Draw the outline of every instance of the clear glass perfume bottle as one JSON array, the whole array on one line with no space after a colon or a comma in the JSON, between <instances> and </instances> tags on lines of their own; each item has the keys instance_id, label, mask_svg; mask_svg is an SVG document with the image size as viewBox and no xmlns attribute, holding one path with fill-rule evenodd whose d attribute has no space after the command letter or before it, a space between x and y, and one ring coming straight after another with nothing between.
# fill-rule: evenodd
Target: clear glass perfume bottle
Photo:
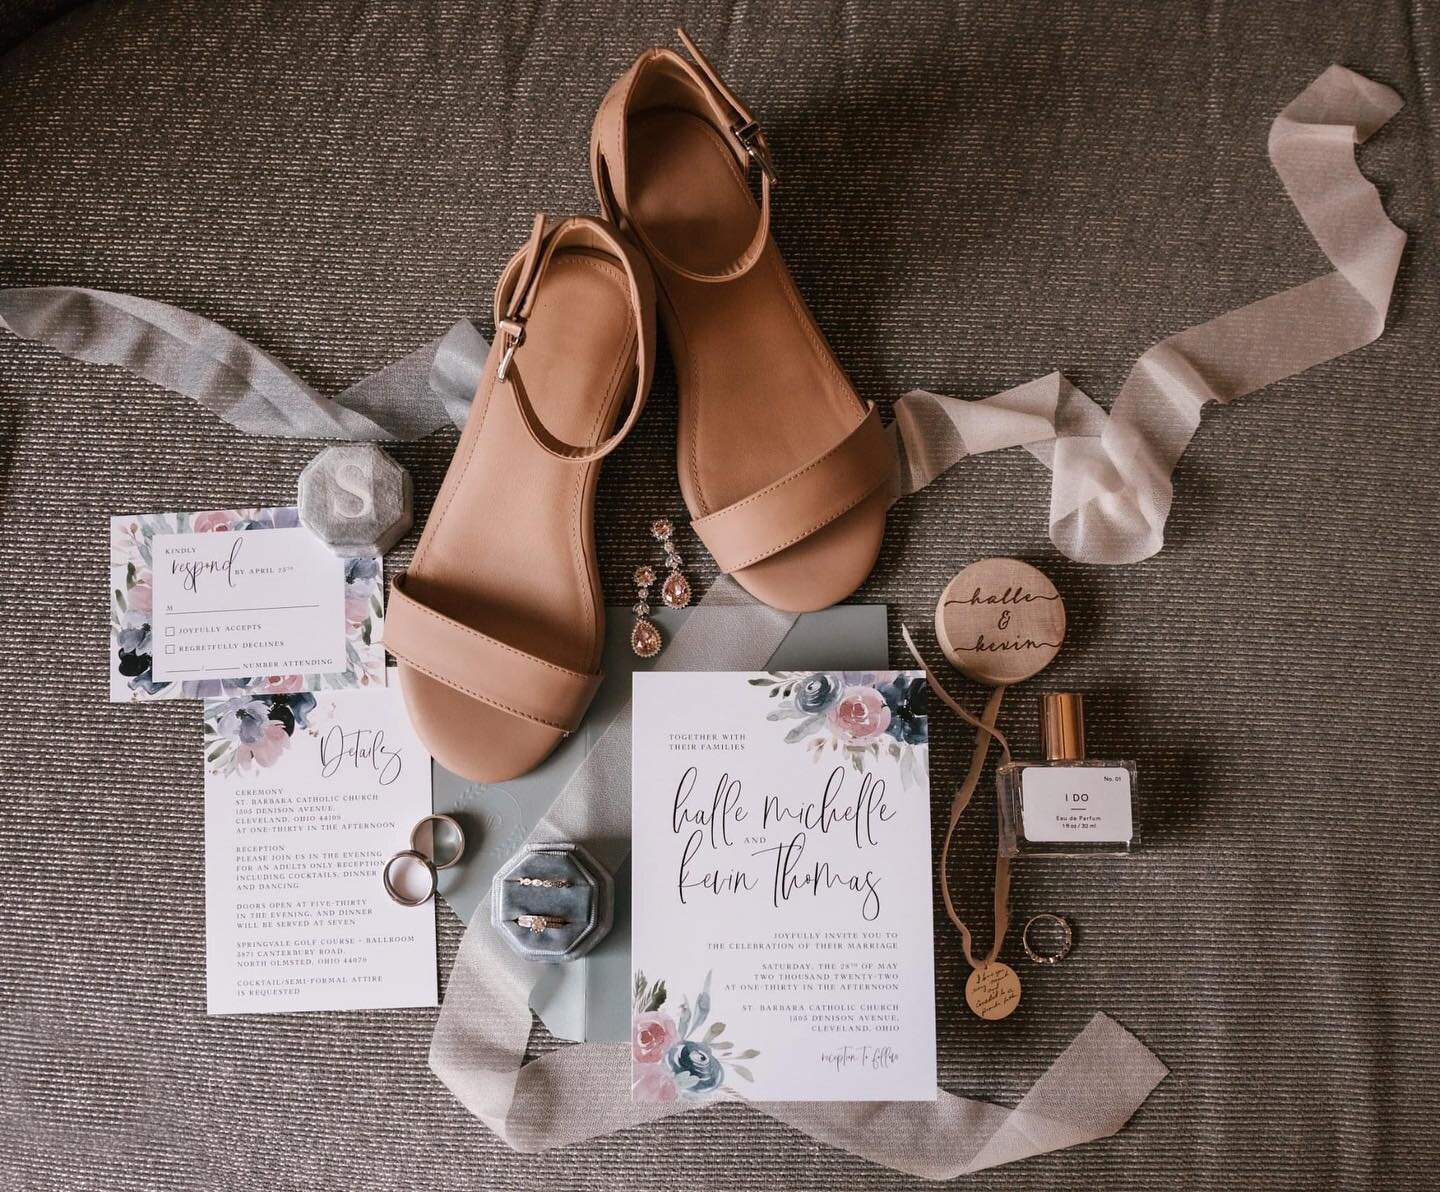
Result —
<instances>
[{"instance_id":1,"label":"clear glass perfume bottle","mask_svg":"<svg viewBox=\"0 0 1440 1192\"><path fill-rule=\"evenodd\" d=\"M1040 698L1042 761L1009 761L997 771L1000 852L1007 857L1129 853L1138 844L1135 820L1137 772L1134 762L1085 758L1083 705L1080 693L1046 693Z\"/></svg>"}]
</instances>

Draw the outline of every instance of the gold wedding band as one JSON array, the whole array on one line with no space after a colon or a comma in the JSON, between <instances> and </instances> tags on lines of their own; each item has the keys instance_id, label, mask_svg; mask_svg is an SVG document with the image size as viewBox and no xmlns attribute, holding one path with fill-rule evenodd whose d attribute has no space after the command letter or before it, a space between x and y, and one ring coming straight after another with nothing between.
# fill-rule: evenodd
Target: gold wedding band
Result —
<instances>
[{"instance_id":1,"label":"gold wedding band","mask_svg":"<svg viewBox=\"0 0 1440 1192\"><path fill-rule=\"evenodd\" d=\"M1073 945L1073 934L1070 924L1062 917L1054 913L1044 912L1034 916L1027 921L1022 932L1022 945L1027 956L1036 964L1051 965L1056 964L1068 955ZM1040 922L1052 922L1059 926L1063 934L1060 946L1054 953L1044 954L1037 952L1029 942L1029 933L1033 925Z\"/></svg>"}]
</instances>

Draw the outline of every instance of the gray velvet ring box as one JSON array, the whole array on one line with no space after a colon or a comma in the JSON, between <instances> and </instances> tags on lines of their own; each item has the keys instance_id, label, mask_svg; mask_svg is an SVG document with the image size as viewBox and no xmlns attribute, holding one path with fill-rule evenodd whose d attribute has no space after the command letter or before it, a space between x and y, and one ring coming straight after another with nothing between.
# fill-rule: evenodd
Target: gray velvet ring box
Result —
<instances>
[{"instance_id":1,"label":"gray velvet ring box","mask_svg":"<svg viewBox=\"0 0 1440 1192\"><path fill-rule=\"evenodd\" d=\"M520 955L533 961L560 962L578 959L596 945L610 929L613 910L613 885L611 876L578 844L546 843L529 845L498 870L492 882L491 915L493 926ZM521 916L540 915L566 920L565 924L537 932L516 922ZM521 884L521 878L568 880L569 886L552 887Z\"/></svg>"}]
</instances>

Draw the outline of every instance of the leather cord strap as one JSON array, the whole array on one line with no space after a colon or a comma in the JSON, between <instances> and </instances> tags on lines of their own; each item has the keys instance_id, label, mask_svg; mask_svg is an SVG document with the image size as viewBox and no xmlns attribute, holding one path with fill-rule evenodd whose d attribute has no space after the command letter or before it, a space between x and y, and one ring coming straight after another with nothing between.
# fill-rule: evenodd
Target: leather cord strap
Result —
<instances>
[{"instance_id":1,"label":"leather cord strap","mask_svg":"<svg viewBox=\"0 0 1440 1192\"><path fill-rule=\"evenodd\" d=\"M409 592L409 575L394 578L386 618L384 646L390 653L418 671L470 697L518 717L568 733L577 728L604 676L576 672L521 650L451 618L420 602Z\"/></svg>"},{"instance_id":2,"label":"leather cord strap","mask_svg":"<svg viewBox=\"0 0 1440 1192\"><path fill-rule=\"evenodd\" d=\"M777 182L767 140L757 121L681 27L675 30L691 61L670 50L658 49L642 56L612 90L603 103L592 150L592 162L596 183L608 216L638 238L652 260L677 275L696 282L723 283L744 275L759 261L769 240L772 188ZM745 250L733 261L714 273L692 270L665 254L629 215L626 176L627 125L632 99L644 72L662 70L694 89L711 122L725 141L745 175L755 166L761 171L761 199L755 231Z\"/></svg>"},{"instance_id":3,"label":"leather cord strap","mask_svg":"<svg viewBox=\"0 0 1440 1192\"><path fill-rule=\"evenodd\" d=\"M992 943L983 960L978 962L973 953L972 934L956 910L951 896L948 877L950 848L960 819L969 805L982 775L991 739L1000 745L1005 763L1012 758L1007 739L995 726L1005 687L1000 685L991 692L979 719L961 705L940 684L916 647L907 627L902 625L902 638L917 664L924 673L931 689L948 708L976 729L976 744L968 771L953 797L939 864L942 900L948 915L960 934L965 958L972 968L983 969L997 958L1008 930L1010 875L1009 859L1000 853L997 842L993 903L994 925Z\"/></svg>"},{"instance_id":4,"label":"leather cord strap","mask_svg":"<svg viewBox=\"0 0 1440 1192\"><path fill-rule=\"evenodd\" d=\"M881 425L878 410L870 403L865 417L840 442L815 459L747 497L692 522L692 528L725 573L732 573L759 562L810 536L852 509L892 479L895 466L894 448Z\"/></svg>"},{"instance_id":5,"label":"leather cord strap","mask_svg":"<svg viewBox=\"0 0 1440 1192\"><path fill-rule=\"evenodd\" d=\"M501 352L495 382L508 386L526 428L534 442L552 456L576 463L594 462L610 454L630 433L644 409L653 370L654 342L647 328L646 308L653 310L654 294L650 269L635 249L602 221L574 216L549 226L543 213L537 213L527 245L508 263L496 292L496 328ZM539 416L524 387L522 372L525 326L548 266L562 248L598 246L608 251L622 264L626 273L628 296L636 338L636 388L625 419L615 432L594 447L568 444L550 432Z\"/></svg>"}]
</instances>

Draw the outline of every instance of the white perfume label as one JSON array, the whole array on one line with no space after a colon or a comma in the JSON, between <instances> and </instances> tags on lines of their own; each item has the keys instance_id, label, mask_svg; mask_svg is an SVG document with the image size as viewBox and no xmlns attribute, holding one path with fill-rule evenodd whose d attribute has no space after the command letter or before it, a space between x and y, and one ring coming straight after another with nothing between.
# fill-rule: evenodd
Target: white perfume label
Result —
<instances>
[{"instance_id":1,"label":"white perfume label","mask_svg":"<svg viewBox=\"0 0 1440 1192\"><path fill-rule=\"evenodd\" d=\"M1130 842L1133 832L1131 781L1129 772L1121 767L1056 766L1026 768L1021 775L1022 826L1025 839L1036 842L1086 841L1103 842Z\"/></svg>"}]
</instances>

